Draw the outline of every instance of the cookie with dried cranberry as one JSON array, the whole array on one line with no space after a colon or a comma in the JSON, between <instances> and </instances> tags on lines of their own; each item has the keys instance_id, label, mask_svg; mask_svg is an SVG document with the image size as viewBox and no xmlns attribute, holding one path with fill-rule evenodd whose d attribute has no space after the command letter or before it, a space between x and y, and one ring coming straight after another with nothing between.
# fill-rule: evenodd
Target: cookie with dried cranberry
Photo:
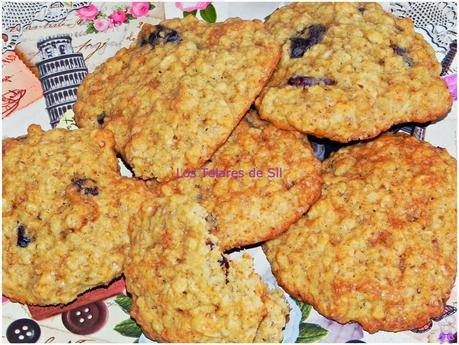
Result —
<instances>
[{"instance_id":1,"label":"cookie with dried cranberry","mask_svg":"<svg viewBox=\"0 0 459 345\"><path fill-rule=\"evenodd\" d=\"M131 313L144 332L150 339L165 342L214 342L250 342L259 341L280 342L283 337L282 331L285 326L290 308L282 291L278 289L270 291L253 269L253 260L247 253L237 260L232 260L219 249L217 238L210 233L212 226L207 211L189 196L175 195L144 204L137 217L130 228L131 248L125 271L127 288L133 298Z\"/></svg>"},{"instance_id":2,"label":"cookie with dried cranberry","mask_svg":"<svg viewBox=\"0 0 459 345\"><path fill-rule=\"evenodd\" d=\"M275 73L256 102L261 117L270 121L280 128L298 130L305 133L342 142L375 137L396 124L408 122L425 122L437 120L447 114L451 107L452 101L445 82L440 78L441 67L431 46L415 31L411 18L398 19L383 10L379 4L369 3L294 3L276 10L267 21L266 26L283 46L281 60Z\"/></svg>"},{"instance_id":3,"label":"cookie with dried cranberry","mask_svg":"<svg viewBox=\"0 0 459 345\"><path fill-rule=\"evenodd\" d=\"M135 44L130 49L123 49L85 78L78 91L78 100L74 108L78 125L85 128L103 127L112 130L115 135L117 149L131 166L136 176L145 179L156 178L163 182L175 178L176 169L193 169L201 167L225 141L270 77L280 57L280 47L259 20L249 21L230 19L222 23L208 24L198 20L193 15L182 19L172 19L155 26L144 25Z\"/></svg>"},{"instance_id":4,"label":"cookie with dried cranberry","mask_svg":"<svg viewBox=\"0 0 459 345\"><path fill-rule=\"evenodd\" d=\"M181 178L162 185L154 184L151 188L161 195L184 194L193 195L196 201L205 208L213 225L213 234L218 237L220 246L225 250L248 245L274 238L287 230L289 226L298 220L319 197L322 180L320 162L314 155L306 136L297 132L280 130L268 122L260 120L255 111L250 111L237 126L225 144L220 147L209 162L197 171L189 173L187 178L184 171L179 172Z\"/></svg>"},{"instance_id":5,"label":"cookie with dried cranberry","mask_svg":"<svg viewBox=\"0 0 459 345\"><path fill-rule=\"evenodd\" d=\"M31 304L45 305L69 303L86 290L109 282L121 274L129 243L127 228L132 214L137 211L144 197L148 192L143 183L121 177L115 152L113 134L107 130L82 130L70 131L63 129L55 129L44 133L38 125L31 125L25 137L6 139L3 143L2 171L3 175L2 234L2 252L3 294L15 301Z\"/></svg>"},{"instance_id":6,"label":"cookie with dried cranberry","mask_svg":"<svg viewBox=\"0 0 459 345\"><path fill-rule=\"evenodd\" d=\"M314 204L306 215L281 236L265 244L264 249L279 284L294 296L314 306L320 313L341 323L356 321L368 332L384 331L402 331L421 327L442 314L455 280L456 270L457 220L456 161L443 149L438 148L407 135L384 135L373 141L343 148L323 162L324 181L321 198Z\"/></svg>"}]
</instances>

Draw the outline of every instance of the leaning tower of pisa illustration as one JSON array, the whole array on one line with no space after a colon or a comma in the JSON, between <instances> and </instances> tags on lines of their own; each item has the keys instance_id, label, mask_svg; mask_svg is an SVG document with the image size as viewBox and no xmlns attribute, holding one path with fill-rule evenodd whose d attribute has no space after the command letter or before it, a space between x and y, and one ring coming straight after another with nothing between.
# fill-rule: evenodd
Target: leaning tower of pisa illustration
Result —
<instances>
[{"instance_id":1,"label":"leaning tower of pisa illustration","mask_svg":"<svg viewBox=\"0 0 459 345\"><path fill-rule=\"evenodd\" d=\"M36 64L39 71L47 109L50 119L51 126L55 127L64 113L68 110L71 109L76 101L76 93L78 87L87 74L88 70L83 57L82 53L75 53L71 44L71 37L68 35L53 35L37 41L37 46L41 55L41 61Z\"/></svg>"}]
</instances>

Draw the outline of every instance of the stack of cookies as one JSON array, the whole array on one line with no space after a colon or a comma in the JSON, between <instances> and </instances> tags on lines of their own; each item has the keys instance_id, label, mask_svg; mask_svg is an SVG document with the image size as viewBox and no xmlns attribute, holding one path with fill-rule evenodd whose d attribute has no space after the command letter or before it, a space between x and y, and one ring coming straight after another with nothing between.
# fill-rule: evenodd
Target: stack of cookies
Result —
<instances>
[{"instance_id":1,"label":"stack of cookies","mask_svg":"<svg viewBox=\"0 0 459 345\"><path fill-rule=\"evenodd\" d=\"M367 331L399 331L419 327L442 313L456 275L456 161L446 151L406 135L382 133L399 123L436 121L447 114L453 104L432 49L414 29L410 19L397 19L373 3L297 3L277 9L266 22L232 19L217 24L206 24L191 16L166 21L157 26L144 25L133 47L122 49L83 80L74 109L79 130L54 129L44 133L38 126L30 126L27 136L3 141L3 293L14 301L39 305L67 304L89 289L103 285L124 274L133 302L131 314L149 338L163 342L281 342L290 309L282 290L268 288L254 271L252 259L244 254L240 260L231 260L226 253L248 246L262 245L279 285L293 297L313 305L318 312L341 323L356 321ZM347 144L321 163L314 155L307 135ZM130 166L135 177L127 178L119 175L117 154Z\"/></svg>"}]
</instances>

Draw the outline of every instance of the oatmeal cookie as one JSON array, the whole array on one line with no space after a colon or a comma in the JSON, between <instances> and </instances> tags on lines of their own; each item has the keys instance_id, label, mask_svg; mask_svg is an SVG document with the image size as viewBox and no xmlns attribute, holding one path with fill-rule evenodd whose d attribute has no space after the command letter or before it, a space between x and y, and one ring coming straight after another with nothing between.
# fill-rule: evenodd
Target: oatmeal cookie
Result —
<instances>
[{"instance_id":1,"label":"oatmeal cookie","mask_svg":"<svg viewBox=\"0 0 459 345\"><path fill-rule=\"evenodd\" d=\"M292 224L298 220L319 197L321 184L320 163L315 157L305 135L296 132L281 130L259 118L255 111L251 111L242 120L224 145L213 155L211 160L203 168L187 174L192 177L183 177L162 185L154 184L153 188L160 195L184 194L191 195L206 209L212 222L212 233L218 237L221 248L225 250L243 246L274 238L286 230ZM261 171L262 176L251 174L251 170ZM183 176L185 172L179 172Z\"/></svg>"},{"instance_id":2,"label":"oatmeal cookie","mask_svg":"<svg viewBox=\"0 0 459 345\"><path fill-rule=\"evenodd\" d=\"M441 315L455 280L456 270L456 161L446 151L406 135L384 135L371 142L350 146L340 150L324 162L324 181L321 198L304 217L280 237L265 244L264 249L279 284L294 296L314 306L320 313L341 323L356 321L368 332L384 331L399 331L422 327L432 318Z\"/></svg>"},{"instance_id":3,"label":"oatmeal cookie","mask_svg":"<svg viewBox=\"0 0 459 345\"><path fill-rule=\"evenodd\" d=\"M108 283L121 274L129 243L128 222L133 212L137 212L143 197L148 191L143 183L121 177L118 172L118 164L114 149L114 136L109 130L84 130L70 131L63 129L55 129L44 133L38 125L31 125L28 130L28 136L3 141L3 161L2 250L3 294L15 301L31 304L45 305L69 303L81 293L93 287Z\"/></svg>"},{"instance_id":4,"label":"oatmeal cookie","mask_svg":"<svg viewBox=\"0 0 459 345\"><path fill-rule=\"evenodd\" d=\"M176 169L194 169L202 166L225 141L270 77L280 57L280 47L259 20L249 21L230 19L222 23L208 24L198 20L193 15L182 19L167 20L156 26L144 25L135 44L129 49L124 48L97 69L84 80L78 91L78 99L74 109L78 126L93 128L103 127L112 130L115 135L117 149L131 166L136 176L145 179L156 178L163 182L174 178Z\"/></svg>"},{"instance_id":5,"label":"oatmeal cookie","mask_svg":"<svg viewBox=\"0 0 459 345\"><path fill-rule=\"evenodd\" d=\"M270 291L253 269L253 260L246 254L239 260L231 260L219 250L217 239L210 232L212 225L206 210L188 196L175 195L170 197L157 199L153 203L144 205L139 216L131 225L131 249L125 272L127 288L133 298L131 314L147 336L151 339L163 342L240 342L268 341L277 342L282 341L282 332L289 310L288 303L280 290Z\"/></svg>"},{"instance_id":6,"label":"oatmeal cookie","mask_svg":"<svg viewBox=\"0 0 459 345\"><path fill-rule=\"evenodd\" d=\"M294 3L279 9L273 13L265 25L283 46L281 60L275 73L256 102L261 117L284 129L295 129L305 133L342 142L374 137L396 124L408 122L425 122L437 120L447 114L451 107L452 101L445 82L439 77L441 68L431 46L415 31L411 18L398 19L383 10L379 4L369 3Z\"/></svg>"}]
</instances>

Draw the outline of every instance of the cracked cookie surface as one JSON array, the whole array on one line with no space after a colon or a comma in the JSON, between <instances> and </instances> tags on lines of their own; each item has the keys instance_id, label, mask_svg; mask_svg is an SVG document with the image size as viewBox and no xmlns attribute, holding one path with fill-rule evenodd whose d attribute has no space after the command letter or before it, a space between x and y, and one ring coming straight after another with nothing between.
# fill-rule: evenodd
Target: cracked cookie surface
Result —
<instances>
[{"instance_id":1,"label":"cracked cookie surface","mask_svg":"<svg viewBox=\"0 0 459 345\"><path fill-rule=\"evenodd\" d=\"M218 239L211 234L206 210L189 197L175 195L170 197L160 198L153 203L143 206L138 217L130 229L131 249L125 274L128 291L132 294L133 300L131 314L147 336L151 339L168 342L280 342L283 336L282 330L286 323L289 307L282 291L278 289L270 291L253 269L253 259L245 253L240 260L232 260L221 252L218 246Z\"/></svg>"},{"instance_id":2,"label":"cracked cookie surface","mask_svg":"<svg viewBox=\"0 0 459 345\"><path fill-rule=\"evenodd\" d=\"M3 143L3 160L2 249L3 294L13 300L23 303L45 305L69 303L86 290L109 282L121 274L129 244L128 223L133 213L137 211L144 197L148 192L143 183L119 176L117 159L115 154L113 134L107 130L82 130L70 131L63 129L56 129L44 132L36 124L28 128L28 136L6 139Z\"/></svg>"},{"instance_id":3,"label":"cracked cookie surface","mask_svg":"<svg viewBox=\"0 0 459 345\"><path fill-rule=\"evenodd\" d=\"M145 179L155 178L163 182L174 178L175 169L193 169L201 167L225 141L270 77L280 57L280 46L258 20L249 21L230 19L222 23L208 24L198 20L193 15L182 19L170 19L156 26L144 25L134 46L128 49L124 48L86 77L78 90L78 100L74 108L78 126L94 128L102 127L112 130L115 135L117 149L134 170L136 176Z\"/></svg>"},{"instance_id":4,"label":"cracked cookie surface","mask_svg":"<svg viewBox=\"0 0 459 345\"><path fill-rule=\"evenodd\" d=\"M313 305L320 313L341 323L356 321L368 332L407 330L422 327L432 318L442 315L456 276L456 245L457 241L456 198L456 161L446 151L406 135L385 135L373 141L343 148L323 162L324 181L321 198L311 208L308 213L281 236L264 244L264 249L279 284L293 296Z\"/></svg>"},{"instance_id":5,"label":"cracked cookie surface","mask_svg":"<svg viewBox=\"0 0 459 345\"><path fill-rule=\"evenodd\" d=\"M293 129L309 134L342 142L375 137L396 124L408 122L425 122L437 120L447 114L453 104L446 85L439 75L441 67L432 48L421 35L415 32L413 24L409 18L399 19L384 11L380 5L372 3L294 3L276 10L267 21L266 26L283 46L281 60L273 76L256 102L261 117L272 122L280 128Z\"/></svg>"},{"instance_id":6,"label":"cracked cookie surface","mask_svg":"<svg viewBox=\"0 0 459 345\"><path fill-rule=\"evenodd\" d=\"M212 157L211 161L195 172L194 177L183 177L162 185L152 184L152 190L161 195L183 194L192 195L198 203L206 209L212 222L212 233L219 238L219 245L225 250L257 243L278 236L299 219L319 197L321 183L320 162L314 155L306 136L292 131L280 130L268 122L260 120L255 111L250 111L238 125L229 138ZM250 170L262 171L262 176L250 175ZM217 171L233 173L217 177Z\"/></svg>"}]
</instances>

